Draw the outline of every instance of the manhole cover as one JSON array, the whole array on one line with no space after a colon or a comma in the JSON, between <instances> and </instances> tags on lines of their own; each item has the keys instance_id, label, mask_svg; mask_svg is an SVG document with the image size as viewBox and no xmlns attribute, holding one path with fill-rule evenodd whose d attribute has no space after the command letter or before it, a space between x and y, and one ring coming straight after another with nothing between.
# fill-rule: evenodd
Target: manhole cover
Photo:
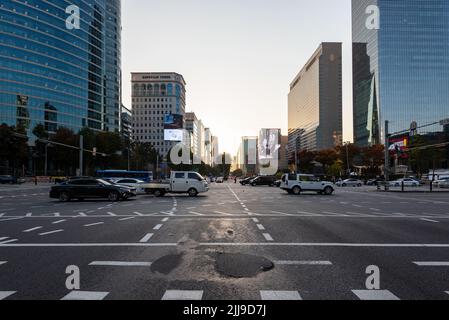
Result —
<instances>
[{"instance_id":1,"label":"manhole cover","mask_svg":"<svg viewBox=\"0 0 449 320\"><path fill-rule=\"evenodd\" d=\"M169 255L162 257L151 264L151 271L153 272L157 272L162 274L167 275L173 270L180 265L180 264L182 260L183 254L179 254L175 255Z\"/></svg>"},{"instance_id":2,"label":"manhole cover","mask_svg":"<svg viewBox=\"0 0 449 320\"><path fill-rule=\"evenodd\" d=\"M256 256L243 254L237 254L223 253L216 256L216 270L221 274L229 277L240 278L245 278L254 277L261 272L265 272L270 270L274 268L274 264L269 260L263 257Z\"/></svg>"}]
</instances>

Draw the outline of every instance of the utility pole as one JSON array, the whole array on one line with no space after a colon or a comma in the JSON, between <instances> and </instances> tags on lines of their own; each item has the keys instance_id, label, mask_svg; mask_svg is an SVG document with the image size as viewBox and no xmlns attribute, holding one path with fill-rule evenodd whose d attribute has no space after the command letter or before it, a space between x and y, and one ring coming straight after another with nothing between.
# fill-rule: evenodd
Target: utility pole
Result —
<instances>
[{"instance_id":1,"label":"utility pole","mask_svg":"<svg viewBox=\"0 0 449 320\"><path fill-rule=\"evenodd\" d=\"M385 191L389 191L389 179L390 167L390 163L389 146L390 148L389 141L389 120L385 121L385 163L384 167L385 181Z\"/></svg>"},{"instance_id":2,"label":"utility pole","mask_svg":"<svg viewBox=\"0 0 449 320\"><path fill-rule=\"evenodd\" d=\"M83 175L83 156L84 146L83 135L80 134L79 151L79 176L82 177Z\"/></svg>"}]
</instances>

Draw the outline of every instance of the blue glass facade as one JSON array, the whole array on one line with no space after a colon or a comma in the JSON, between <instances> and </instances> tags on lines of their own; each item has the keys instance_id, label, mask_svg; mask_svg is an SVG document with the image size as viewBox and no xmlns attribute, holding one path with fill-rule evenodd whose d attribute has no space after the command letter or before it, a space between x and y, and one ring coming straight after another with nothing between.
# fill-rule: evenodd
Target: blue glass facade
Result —
<instances>
[{"instance_id":1,"label":"blue glass facade","mask_svg":"<svg viewBox=\"0 0 449 320\"><path fill-rule=\"evenodd\" d=\"M68 2L61 0L26 0L8 1L0 2L0 122L10 125L24 125L30 133L38 123L44 124L49 132L53 132L59 127L66 127L76 131L86 126L96 130L119 131L120 126L121 62L120 41L121 25L120 0L76 0ZM66 7L73 4L80 8L80 29L66 29Z\"/></svg>"},{"instance_id":2,"label":"blue glass facade","mask_svg":"<svg viewBox=\"0 0 449 320\"><path fill-rule=\"evenodd\" d=\"M354 135L355 143L362 146L383 142L382 138L384 131L383 124L387 119L390 123L390 133L406 130L414 120L419 126L435 122L449 117L449 0L352 0L353 28L353 71ZM370 29L365 25L371 14L365 12L369 5L376 5L380 11L380 29ZM436 125L425 130L443 131L442 126Z\"/></svg>"}]
</instances>

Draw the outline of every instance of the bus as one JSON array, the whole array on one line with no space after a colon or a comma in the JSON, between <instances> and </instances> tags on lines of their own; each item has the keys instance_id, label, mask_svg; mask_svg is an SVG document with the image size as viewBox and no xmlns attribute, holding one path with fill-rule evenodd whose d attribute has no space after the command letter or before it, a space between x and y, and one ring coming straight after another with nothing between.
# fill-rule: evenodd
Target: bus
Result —
<instances>
[{"instance_id":1,"label":"bus","mask_svg":"<svg viewBox=\"0 0 449 320\"><path fill-rule=\"evenodd\" d=\"M96 177L99 178L109 179L118 178L129 178L138 179L148 183L153 181L153 173L149 171L137 171L115 170L98 170L96 173Z\"/></svg>"}]
</instances>

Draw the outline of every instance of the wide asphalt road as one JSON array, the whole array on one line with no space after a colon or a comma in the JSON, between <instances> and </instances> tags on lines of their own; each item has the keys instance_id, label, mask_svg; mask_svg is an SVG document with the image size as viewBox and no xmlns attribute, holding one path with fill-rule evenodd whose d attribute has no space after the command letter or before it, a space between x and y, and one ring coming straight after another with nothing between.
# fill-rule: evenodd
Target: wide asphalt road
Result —
<instances>
[{"instance_id":1,"label":"wide asphalt road","mask_svg":"<svg viewBox=\"0 0 449 320\"><path fill-rule=\"evenodd\" d=\"M0 190L0 299L131 299L154 300L166 299L215 300L240 299L248 300L269 299L449 299L449 198L447 193L427 194L378 193L371 188L338 189L333 196L321 196L313 194L289 195L277 188L261 187L243 187L237 184L226 183L219 185L213 184L209 192L196 198L181 195L158 198L142 195L130 201L113 203L101 200L64 203L49 199L47 186ZM80 288L76 290L66 286L67 266L76 266L80 272ZM376 273L367 281L375 287L366 286L368 266Z\"/></svg>"}]
</instances>

